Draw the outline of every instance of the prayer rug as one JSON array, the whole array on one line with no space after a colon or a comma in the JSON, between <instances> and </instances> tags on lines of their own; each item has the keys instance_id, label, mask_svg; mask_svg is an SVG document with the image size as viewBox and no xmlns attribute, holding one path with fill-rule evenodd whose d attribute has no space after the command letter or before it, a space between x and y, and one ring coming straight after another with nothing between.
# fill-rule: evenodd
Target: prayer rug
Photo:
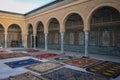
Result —
<instances>
[{"instance_id":1,"label":"prayer rug","mask_svg":"<svg viewBox=\"0 0 120 80\"><path fill-rule=\"evenodd\" d=\"M4 59L11 58L19 57L30 56L28 54L20 53L8 53L6 54L0 54L0 59Z\"/></svg>"},{"instance_id":2,"label":"prayer rug","mask_svg":"<svg viewBox=\"0 0 120 80\"><path fill-rule=\"evenodd\" d=\"M88 73L84 72L71 69L67 68L62 68L60 69L59 69L49 73L41 75L41 76L47 78L45 79L54 80L109 80L109 78L101 75Z\"/></svg>"},{"instance_id":3,"label":"prayer rug","mask_svg":"<svg viewBox=\"0 0 120 80\"><path fill-rule=\"evenodd\" d=\"M9 76L11 77L4 79L0 79L3 80L43 80L43 79L29 72L28 72L14 76Z\"/></svg>"},{"instance_id":4,"label":"prayer rug","mask_svg":"<svg viewBox=\"0 0 120 80\"><path fill-rule=\"evenodd\" d=\"M10 62L4 63L6 64L12 68L15 68L24 66L31 65L36 63L40 63L42 62L37 60L31 59L24 59L26 60L22 60Z\"/></svg>"},{"instance_id":5,"label":"prayer rug","mask_svg":"<svg viewBox=\"0 0 120 80\"><path fill-rule=\"evenodd\" d=\"M84 57L78 57L80 58L76 58L65 62L65 63L75 66L83 68L85 68L89 66L93 65L100 62L100 61L95 59Z\"/></svg>"},{"instance_id":6,"label":"prayer rug","mask_svg":"<svg viewBox=\"0 0 120 80\"><path fill-rule=\"evenodd\" d=\"M103 62L99 64L92 66L86 69L88 71L95 73L100 74L114 78L115 78L120 75L120 63L112 62L108 61L104 61L106 62Z\"/></svg>"},{"instance_id":7,"label":"prayer rug","mask_svg":"<svg viewBox=\"0 0 120 80\"><path fill-rule=\"evenodd\" d=\"M44 63L32 65L32 66L27 67L27 69L33 70L34 71L40 73L48 72L49 71L60 67L64 65L58 63L52 62L44 62Z\"/></svg>"},{"instance_id":8,"label":"prayer rug","mask_svg":"<svg viewBox=\"0 0 120 80\"><path fill-rule=\"evenodd\" d=\"M43 53L45 54L40 54L35 56L36 58L40 58L40 59L52 57L58 56L58 54L52 53Z\"/></svg>"},{"instance_id":9,"label":"prayer rug","mask_svg":"<svg viewBox=\"0 0 120 80\"><path fill-rule=\"evenodd\" d=\"M71 56L59 56L55 57L49 59L53 61L64 62L68 60L73 59L73 57Z\"/></svg>"},{"instance_id":10,"label":"prayer rug","mask_svg":"<svg viewBox=\"0 0 120 80\"><path fill-rule=\"evenodd\" d=\"M27 52L39 52L39 50L38 50L30 49L32 50L27 50Z\"/></svg>"}]
</instances>

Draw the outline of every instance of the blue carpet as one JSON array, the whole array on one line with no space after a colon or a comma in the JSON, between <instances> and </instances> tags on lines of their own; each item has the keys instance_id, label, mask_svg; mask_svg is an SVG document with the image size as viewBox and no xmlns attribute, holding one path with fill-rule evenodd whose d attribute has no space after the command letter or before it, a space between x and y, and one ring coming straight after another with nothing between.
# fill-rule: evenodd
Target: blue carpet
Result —
<instances>
[{"instance_id":1,"label":"blue carpet","mask_svg":"<svg viewBox=\"0 0 120 80\"><path fill-rule=\"evenodd\" d=\"M50 80L109 80L109 78L101 75L93 74L85 72L75 70L67 68L62 68L57 70L56 70L52 72L45 74L42 75L42 77L44 77Z\"/></svg>"},{"instance_id":2,"label":"blue carpet","mask_svg":"<svg viewBox=\"0 0 120 80\"><path fill-rule=\"evenodd\" d=\"M25 66L37 63L42 63L42 62L37 60L31 59L24 59L26 60L22 60L10 62L4 63L6 64L12 68L15 68Z\"/></svg>"}]
</instances>

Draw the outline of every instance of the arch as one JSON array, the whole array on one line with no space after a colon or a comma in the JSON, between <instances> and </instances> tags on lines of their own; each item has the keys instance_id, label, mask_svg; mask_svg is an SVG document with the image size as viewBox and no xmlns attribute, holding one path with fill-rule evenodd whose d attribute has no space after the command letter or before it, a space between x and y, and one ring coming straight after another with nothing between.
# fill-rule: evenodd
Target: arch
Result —
<instances>
[{"instance_id":1,"label":"arch","mask_svg":"<svg viewBox=\"0 0 120 80\"><path fill-rule=\"evenodd\" d=\"M3 30L4 32L4 27L1 23L0 25L0 30Z\"/></svg>"},{"instance_id":2,"label":"arch","mask_svg":"<svg viewBox=\"0 0 120 80\"><path fill-rule=\"evenodd\" d=\"M89 52L93 53L97 51L100 51L97 53L102 53L107 54L105 53L112 55L117 55L118 52L119 54L119 49L117 48L120 48L120 41L118 37L120 36L119 33L120 35L120 12L115 8L111 6L101 6L97 8L91 13L89 20L90 29L89 42Z\"/></svg>"},{"instance_id":3,"label":"arch","mask_svg":"<svg viewBox=\"0 0 120 80\"><path fill-rule=\"evenodd\" d=\"M48 48L53 49L59 49L60 51L60 25L59 21L55 18L51 18L49 21L48 30L48 34L49 32L48 37Z\"/></svg>"},{"instance_id":4,"label":"arch","mask_svg":"<svg viewBox=\"0 0 120 80\"><path fill-rule=\"evenodd\" d=\"M40 20L37 24L36 30L37 28L36 32L37 30L37 42L36 40L37 44L36 42L36 47L40 48L44 48L45 41L44 43L45 39L44 41L44 25Z\"/></svg>"},{"instance_id":5,"label":"arch","mask_svg":"<svg viewBox=\"0 0 120 80\"><path fill-rule=\"evenodd\" d=\"M67 15L64 21L65 31L65 40L64 38L65 42L64 41L65 45L65 50L72 51L84 51L82 50L83 48L81 47L84 47L84 32L83 31L84 25L82 17L77 13L71 13ZM75 47L77 48L74 48Z\"/></svg>"},{"instance_id":6,"label":"arch","mask_svg":"<svg viewBox=\"0 0 120 80\"><path fill-rule=\"evenodd\" d=\"M84 21L84 17L82 16L80 12L76 11L71 11L67 13L63 18L62 23L63 29L61 30L65 31L65 23L69 16L73 14L77 14L81 17L82 21ZM83 23L84 25L84 22Z\"/></svg>"},{"instance_id":7,"label":"arch","mask_svg":"<svg viewBox=\"0 0 120 80\"><path fill-rule=\"evenodd\" d=\"M19 47L19 43L23 42L22 41L21 33L21 29L19 25L17 24L13 24L9 25L7 32L8 30L8 45L6 46L11 47Z\"/></svg>"},{"instance_id":8,"label":"arch","mask_svg":"<svg viewBox=\"0 0 120 80\"><path fill-rule=\"evenodd\" d=\"M4 39L5 39L4 36L5 32L4 34L5 30L4 27L1 23L0 25L0 47L4 47L5 44Z\"/></svg>"},{"instance_id":9,"label":"arch","mask_svg":"<svg viewBox=\"0 0 120 80\"><path fill-rule=\"evenodd\" d=\"M103 7L111 7L115 9L120 12L120 10L118 9L119 8L114 5L110 5L108 2L108 4L106 3L104 4L102 4L97 6L93 8L92 9L90 13L88 15L88 19L87 17L88 23L87 23L89 26L91 18L95 11Z\"/></svg>"},{"instance_id":10,"label":"arch","mask_svg":"<svg viewBox=\"0 0 120 80\"><path fill-rule=\"evenodd\" d=\"M33 28L32 24L28 24L28 28L26 29L28 29L28 33L27 42L27 46L28 48L32 48L34 44L33 39Z\"/></svg>"}]
</instances>

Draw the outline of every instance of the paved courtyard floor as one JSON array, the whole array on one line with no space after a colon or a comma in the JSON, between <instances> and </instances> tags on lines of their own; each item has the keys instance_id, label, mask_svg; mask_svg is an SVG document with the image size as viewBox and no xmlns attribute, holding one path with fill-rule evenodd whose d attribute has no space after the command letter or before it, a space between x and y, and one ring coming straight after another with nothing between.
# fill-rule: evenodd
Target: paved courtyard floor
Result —
<instances>
[{"instance_id":1,"label":"paved courtyard floor","mask_svg":"<svg viewBox=\"0 0 120 80\"><path fill-rule=\"evenodd\" d=\"M30 65L25 66L14 68L12 68L5 64L5 63L9 62L20 61L18 60L32 59L40 61L44 63L44 62L48 62L52 60L51 58L40 59L35 57L35 56L39 54L50 53L55 53L61 56L67 55L65 56L79 57L84 56L84 53L72 52L65 52L65 54L61 54L59 50L51 50L45 51L41 49L36 49L40 51L37 52L36 50L35 53L33 49L31 49L31 52L26 49L10 48L12 49L0 49L0 55L3 54L9 54L16 53L18 54L22 52L23 53L27 54L28 56L15 57L3 59L1 57L0 62L0 80L2 80L6 78L10 78L8 77L13 76L21 74L26 72L30 72L38 76L40 76L44 73L34 72L36 71L32 70L25 67L32 66ZM95 59L105 61L110 61L120 63L120 57L116 56L98 55L100 54L89 54L89 57ZM60 62L56 62L59 63L63 66L60 66L61 69L63 67L73 69L79 71L88 72L85 68L81 68L73 65L71 65L64 63L62 61ZM110 78L110 80L120 80L120 74L118 77L114 78ZM53 64L51 67L52 67L50 72L53 72L51 71L58 69L56 68L54 69L53 65L56 66ZM48 69L51 68L49 67L45 67ZM5 50L5 52L3 51L1 50ZM48 63L47 65L50 66ZM41 69L43 70L42 66ZM45 65L41 65L44 66L45 66ZM52 62L54 62L53 60ZM34 68L33 66L32 68Z\"/></svg>"}]
</instances>

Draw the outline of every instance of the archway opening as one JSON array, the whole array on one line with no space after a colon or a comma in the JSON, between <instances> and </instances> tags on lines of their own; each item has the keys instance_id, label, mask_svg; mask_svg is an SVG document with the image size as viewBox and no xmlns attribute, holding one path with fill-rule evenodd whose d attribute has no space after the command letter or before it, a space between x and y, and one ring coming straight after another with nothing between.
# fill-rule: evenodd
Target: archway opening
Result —
<instances>
[{"instance_id":1,"label":"archway opening","mask_svg":"<svg viewBox=\"0 0 120 80\"><path fill-rule=\"evenodd\" d=\"M27 46L28 48L32 48L34 46L33 37L33 28L32 24L29 24L28 29L28 33L27 42Z\"/></svg>"},{"instance_id":2,"label":"archway opening","mask_svg":"<svg viewBox=\"0 0 120 80\"><path fill-rule=\"evenodd\" d=\"M65 40L64 44L66 44L64 46L65 50L70 51L80 52L84 52L84 35L83 28L84 24L83 26L83 21L80 15L76 13L71 13L73 14L68 15L65 23L65 38L64 36Z\"/></svg>"},{"instance_id":3,"label":"archway opening","mask_svg":"<svg viewBox=\"0 0 120 80\"><path fill-rule=\"evenodd\" d=\"M4 28L0 23L0 47L3 48L5 44L4 32Z\"/></svg>"},{"instance_id":4,"label":"archway opening","mask_svg":"<svg viewBox=\"0 0 120 80\"><path fill-rule=\"evenodd\" d=\"M102 7L94 11L91 18L90 25L90 29L89 44L89 52L92 53L97 53L111 55L117 55L119 54L120 56L120 15L119 11L118 11L114 8L105 6L103 7Z\"/></svg>"},{"instance_id":5,"label":"archway opening","mask_svg":"<svg viewBox=\"0 0 120 80\"><path fill-rule=\"evenodd\" d=\"M8 41L7 46L10 47L19 47L19 45L22 41L21 34L21 30L20 26L16 24L13 24L9 26L8 29L8 39L7 37Z\"/></svg>"},{"instance_id":6,"label":"archway opening","mask_svg":"<svg viewBox=\"0 0 120 80\"><path fill-rule=\"evenodd\" d=\"M60 50L60 25L57 19L56 18L52 18L50 21L48 28L48 47L49 49L53 49Z\"/></svg>"},{"instance_id":7,"label":"archway opening","mask_svg":"<svg viewBox=\"0 0 120 80\"><path fill-rule=\"evenodd\" d=\"M45 43L44 36L44 26L42 22L39 22L37 26L37 42L36 46L39 48L44 48Z\"/></svg>"}]
</instances>

